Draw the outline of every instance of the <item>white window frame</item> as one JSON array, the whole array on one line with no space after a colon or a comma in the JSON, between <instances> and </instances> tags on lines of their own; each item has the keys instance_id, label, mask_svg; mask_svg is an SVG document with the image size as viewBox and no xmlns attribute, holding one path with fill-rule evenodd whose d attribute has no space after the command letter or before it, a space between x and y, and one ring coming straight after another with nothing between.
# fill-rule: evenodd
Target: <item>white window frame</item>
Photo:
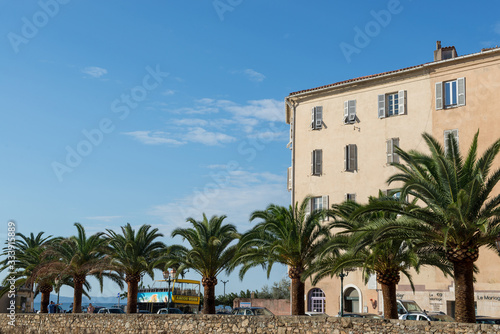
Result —
<instances>
[{"instance_id":1,"label":"white window frame","mask_svg":"<svg viewBox=\"0 0 500 334\"><path fill-rule=\"evenodd\" d=\"M400 91L383 94L378 95L378 117L381 118L392 117L400 115L404 115L407 114L407 90L398 90ZM389 113L389 104L390 96L397 97L398 101L398 111L393 113L391 116Z\"/></svg>"},{"instance_id":2,"label":"white window frame","mask_svg":"<svg viewBox=\"0 0 500 334\"><path fill-rule=\"evenodd\" d=\"M321 106L317 106L312 108L312 119L311 126L313 130L319 130L322 128L323 120L323 107Z\"/></svg>"},{"instance_id":3,"label":"white window frame","mask_svg":"<svg viewBox=\"0 0 500 334\"><path fill-rule=\"evenodd\" d=\"M317 149L312 151L311 162L311 175L315 176L319 176L322 175L322 151L321 149Z\"/></svg>"},{"instance_id":4,"label":"white window frame","mask_svg":"<svg viewBox=\"0 0 500 334\"><path fill-rule=\"evenodd\" d=\"M436 110L451 108L453 108L466 105L466 82L465 77L461 77L453 80L449 80L435 83L435 104ZM451 93L456 100L456 103L446 104L446 100L450 95ZM451 92L447 89L448 86L453 84L455 82L456 86Z\"/></svg>"},{"instance_id":5,"label":"white window frame","mask_svg":"<svg viewBox=\"0 0 500 334\"><path fill-rule=\"evenodd\" d=\"M452 133L457 143L458 146L459 142L459 130L457 129L452 129L450 130L445 130L444 133L444 151L445 155L447 155L449 148L450 142L449 144L448 138L450 133Z\"/></svg>"},{"instance_id":6,"label":"white window frame","mask_svg":"<svg viewBox=\"0 0 500 334\"><path fill-rule=\"evenodd\" d=\"M346 124L351 124L355 123L356 119L356 100L346 100L348 101L344 101L344 112L343 123Z\"/></svg>"},{"instance_id":7,"label":"white window frame","mask_svg":"<svg viewBox=\"0 0 500 334\"><path fill-rule=\"evenodd\" d=\"M328 209L329 202L329 198L328 194L323 196L319 196L311 197L307 203L306 210L306 217L310 214L315 210L320 209Z\"/></svg>"},{"instance_id":8,"label":"white window frame","mask_svg":"<svg viewBox=\"0 0 500 334\"><path fill-rule=\"evenodd\" d=\"M356 172L358 169L358 160L357 145L355 144L350 144L345 146L344 151L344 170L347 172Z\"/></svg>"},{"instance_id":9,"label":"white window frame","mask_svg":"<svg viewBox=\"0 0 500 334\"><path fill-rule=\"evenodd\" d=\"M395 151L394 147L397 146L399 147L399 138L392 138L386 141L387 160L386 161L387 165L389 165L393 163L399 163L399 156Z\"/></svg>"}]
</instances>

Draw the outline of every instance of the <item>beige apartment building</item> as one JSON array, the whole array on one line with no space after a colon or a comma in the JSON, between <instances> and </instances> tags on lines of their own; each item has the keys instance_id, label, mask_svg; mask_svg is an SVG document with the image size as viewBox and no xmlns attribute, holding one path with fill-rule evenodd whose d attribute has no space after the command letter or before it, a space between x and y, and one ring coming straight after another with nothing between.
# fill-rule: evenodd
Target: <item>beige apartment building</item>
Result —
<instances>
[{"instance_id":1,"label":"beige apartment building","mask_svg":"<svg viewBox=\"0 0 500 334\"><path fill-rule=\"evenodd\" d=\"M458 56L455 47L442 47L438 41L433 61L412 67L357 78L292 93L285 99L286 121L290 126L290 144L292 163L288 171L288 188L291 192L292 203L300 202L308 195L312 196L311 209L325 208L348 199L364 203L370 196L389 189L386 180L397 171L389 164L400 159L393 151L394 144L405 150L427 150L421 134L426 131L444 142L449 131L458 138L460 149L466 152L474 135L479 128L479 149L481 153L500 136L500 48L486 49L474 54ZM415 294L403 275L397 289L398 298L415 300L422 308L432 311L441 311L454 316L454 284L452 278L443 276L439 270L425 267L418 275L414 273ZM475 287L478 315L500 315L500 257L492 250L482 249L477 264L480 270ZM365 285L361 276L361 270L348 273L344 281L344 299L345 311L379 313L383 308L381 289L374 277ZM338 314L340 305L340 279L335 277L321 281L316 287L306 282L306 311L323 311L330 315ZM494 168L500 168L500 161L496 160Z\"/></svg>"}]
</instances>

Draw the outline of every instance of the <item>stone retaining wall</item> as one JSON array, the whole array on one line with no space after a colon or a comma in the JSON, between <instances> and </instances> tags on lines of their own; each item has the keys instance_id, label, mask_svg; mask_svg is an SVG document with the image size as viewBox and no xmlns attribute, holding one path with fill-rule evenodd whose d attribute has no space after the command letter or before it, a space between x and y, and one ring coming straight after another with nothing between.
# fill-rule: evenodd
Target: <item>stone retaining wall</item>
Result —
<instances>
[{"instance_id":1,"label":"stone retaining wall","mask_svg":"<svg viewBox=\"0 0 500 334\"><path fill-rule=\"evenodd\" d=\"M294 316L276 316L272 317L258 316L204 315L159 315L137 314L132 315L100 314L89 315L85 314L40 314L36 315L18 314L15 318L15 326L8 325L10 320L8 314L0 314L0 334L27 334L42 333L59 334L116 333L125 334L173 333L200 334L211 333L215 334L230 333L264 334L271 333L285 334L292 333L308 334L321 333L342 334L427 333L454 333L487 334L500 333L500 325L490 325L447 323L416 321L386 320L374 320L350 318Z\"/></svg>"}]
</instances>

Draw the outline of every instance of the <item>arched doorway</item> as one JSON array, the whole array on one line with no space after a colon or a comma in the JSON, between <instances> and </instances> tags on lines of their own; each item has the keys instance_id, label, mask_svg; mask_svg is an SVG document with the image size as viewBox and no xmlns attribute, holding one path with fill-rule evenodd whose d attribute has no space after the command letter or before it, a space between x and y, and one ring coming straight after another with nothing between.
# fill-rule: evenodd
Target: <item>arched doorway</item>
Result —
<instances>
[{"instance_id":1,"label":"arched doorway","mask_svg":"<svg viewBox=\"0 0 500 334\"><path fill-rule=\"evenodd\" d=\"M358 290L352 287L350 287L345 290L344 295L344 308L345 312L359 312L360 310L360 300Z\"/></svg>"},{"instance_id":2,"label":"arched doorway","mask_svg":"<svg viewBox=\"0 0 500 334\"><path fill-rule=\"evenodd\" d=\"M322 289L317 288L311 289L308 295L308 312L318 312L325 313L325 303L326 301L325 294Z\"/></svg>"}]
</instances>

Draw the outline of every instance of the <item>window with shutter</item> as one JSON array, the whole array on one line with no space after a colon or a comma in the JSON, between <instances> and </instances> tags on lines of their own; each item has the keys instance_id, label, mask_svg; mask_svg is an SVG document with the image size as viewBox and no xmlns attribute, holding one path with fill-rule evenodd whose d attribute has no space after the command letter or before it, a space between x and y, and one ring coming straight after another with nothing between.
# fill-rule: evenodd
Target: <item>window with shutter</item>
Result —
<instances>
[{"instance_id":1,"label":"window with shutter","mask_svg":"<svg viewBox=\"0 0 500 334\"><path fill-rule=\"evenodd\" d=\"M345 171L347 171L352 172L357 171L357 146L354 144L350 144L345 147Z\"/></svg>"},{"instance_id":2,"label":"window with shutter","mask_svg":"<svg viewBox=\"0 0 500 334\"><path fill-rule=\"evenodd\" d=\"M406 104L406 90L400 90L400 91L392 93L385 94L381 94L377 96L378 115L379 118L383 118L400 115L406 114L407 109Z\"/></svg>"},{"instance_id":3,"label":"window with shutter","mask_svg":"<svg viewBox=\"0 0 500 334\"><path fill-rule=\"evenodd\" d=\"M346 193L344 199L345 197L345 201L351 201L355 202L356 200L356 194L354 193Z\"/></svg>"},{"instance_id":4,"label":"window with shutter","mask_svg":"<svg viewBox=\"0 0 500 334\"><path fill-rule=\"evenodd\" d=\"M322 128L323 121L322 120L322 106L317 106L312 109L312 125L311 125L313 130L318 130Z\"/></svg>"},{"instance_id":5,"label":"window with shutter","mask_svg":"<svg viewBox=\"0 0 500 334\"><path fill-rule=\"evenodd\" d=\"M396 152L395 150L395 146L399 146L399 138L392 138L386 141L387 153L387 164L398 163L399 163L399 156Z\"/></svg>"},{"instance_id":6,"label":"window with shutter","mask_svg":"<svg viewBox=\"0 0 500 334\"><path fill-rule=\"evenodd\" d=\"M322 174L322 150L314 150L312 153L312 175L314 175L318 176Z\"/></svg>"},{"instance_id":7,"label":"window with shutter","mask_svg":"<svg viewBox=\"0 0 500 334\"><path fill-rule=\"evenodd\" d=\"M355 123L356 119L356 100L347 100L349 101L344 101L344 116L343 120L344 124L350 124Z\"/></svg>"},{"instance_id":8,"label":"window with shutter","mask_svg":"<svg viewBox=\"0 0 500 334\"><path fill-rule=\"evenodd\" d=\"M459 79L444 82L440 82L436 83L436 110L446 108L450 108L458 106L464 106L466 102L466 89L465 78L457 78Z\"/></svg>"}]
</instances>

